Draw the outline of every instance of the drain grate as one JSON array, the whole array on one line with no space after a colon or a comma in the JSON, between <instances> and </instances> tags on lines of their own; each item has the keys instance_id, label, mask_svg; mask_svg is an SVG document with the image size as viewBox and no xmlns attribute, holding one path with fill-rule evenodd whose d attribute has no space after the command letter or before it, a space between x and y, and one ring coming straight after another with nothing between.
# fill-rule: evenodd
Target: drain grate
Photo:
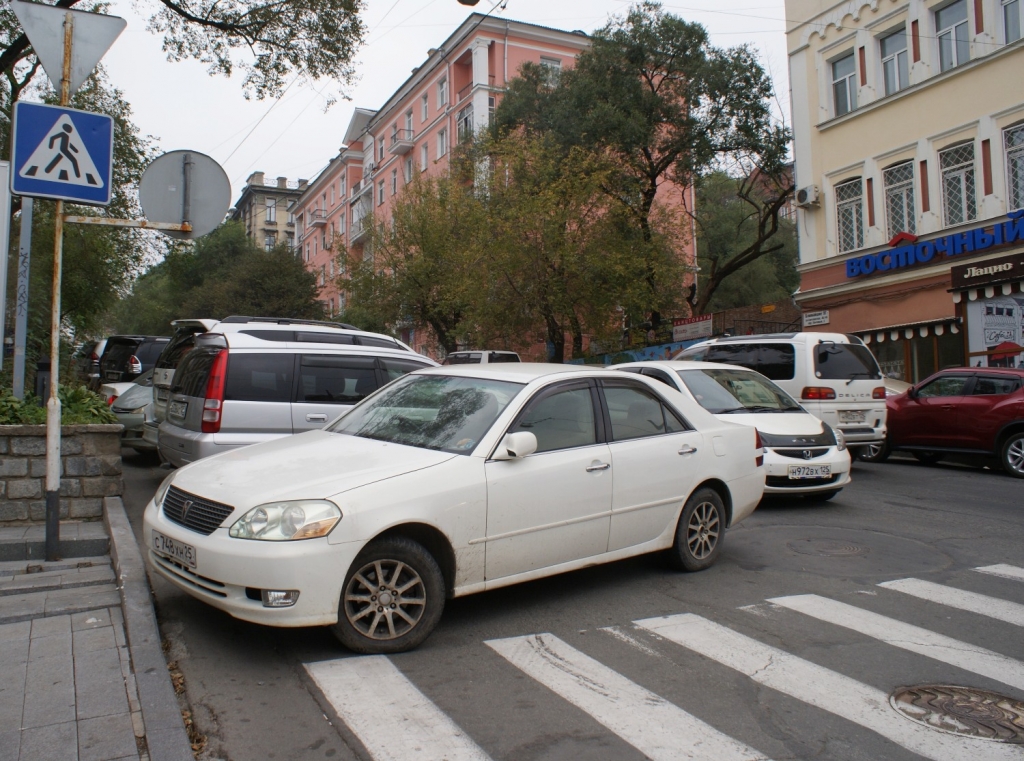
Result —
<instances>
[{"instance_id":1,"label":"drain grate","mask_svg":"<svg viewBox=\"0 0 1024 761\"><path fill-rule=\"evenodd\" d=\"M1002 742L1024 744L1024 703L994 692L971 688L943 685L920 685L897 689L890 698L891 705L903 715L917 722L933 728L961 735Z\"/></svg>"},{"instance_id":2,"label":"drain grate","mask_svg":"<svg viewBox=\"0 0 1024 761\"><path fill-rule=\"evenodd\" d=\"M836 540L806 538L797 540L787 543L787 547L794 552L800 554L824 557L832 557L855 556L866 554L867 549L850 543Z\"/></svg>"}]
</instances>

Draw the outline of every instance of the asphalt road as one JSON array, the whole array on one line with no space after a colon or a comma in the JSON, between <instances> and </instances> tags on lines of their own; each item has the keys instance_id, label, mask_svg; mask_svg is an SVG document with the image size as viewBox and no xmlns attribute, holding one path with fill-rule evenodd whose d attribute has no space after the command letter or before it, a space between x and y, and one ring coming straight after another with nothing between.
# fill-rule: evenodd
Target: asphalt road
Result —
<instances>
[{"instance_id":1,"label":"asphalt road","mask_svg":"<svg viewBox=\"0 0 1024 761\"><path fill-rule=\"evenodd\" d=\"M928 683L988 689L1024 702L1024 581L973 570L1002 563L1024 569L1024 483L995 470L894 460L882 465L856 464L853 483L829 504L792 500L767 502L728 535L718 564L693 576L670 571L657 557L637 558L448 602L439 629L416 651L387 658L353 657L325 629L277 630L233 620L155 577L153 584L161 628L180 670L197 727L208 739L202 759L427 759L590 760L660 758L885 759L1024 758L1024 745L963 738L911 722L889 707L889 694L901 687ZM125 450L126 506L138 536L143 506L166 473Z\"/></svg>"}]
</instances>

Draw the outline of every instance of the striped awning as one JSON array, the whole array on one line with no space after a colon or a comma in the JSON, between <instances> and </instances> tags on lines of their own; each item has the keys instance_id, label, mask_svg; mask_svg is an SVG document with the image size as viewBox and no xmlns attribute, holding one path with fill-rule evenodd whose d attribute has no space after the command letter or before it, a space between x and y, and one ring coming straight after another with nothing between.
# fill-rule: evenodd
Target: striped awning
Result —
<instances>
[{"instance_id":1,"label":"striped awning","mask_svg":"<svg viewBox=\"0 0 1024 761\"><path fill-rule=\"evenodd\" d=\"M960 333L960 322L958 318L949 318L941 320L935 320L912 323L907 323L868 330L855 332L867 345L873 342L881 343L887 340L893 341L918 337L926 337L930 335L942 336L948 332L955 334Z\"/></svg>"},{"instance_id":2,"label":"striped awning","mask_svg":"<svg viewBox=\"0 0 1024 761\"><path fill-rule=\"evenodd\" d=\"M952 298L954 303L960 303L966 295L968 301L975 301L981 298L992 298L998 295L1008 296L1015 292L1020 293L1024 293L1024 281L1017 282L1008 282L1000 284L962 289L952 291Z\"/></svg>"}]
</instances>

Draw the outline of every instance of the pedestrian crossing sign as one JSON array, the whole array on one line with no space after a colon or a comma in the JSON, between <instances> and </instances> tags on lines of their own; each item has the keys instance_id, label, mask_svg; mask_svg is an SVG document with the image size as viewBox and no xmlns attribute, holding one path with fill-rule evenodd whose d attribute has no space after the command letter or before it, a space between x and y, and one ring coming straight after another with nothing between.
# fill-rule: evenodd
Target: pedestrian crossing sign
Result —
<instances>
[{"instance_id":1,"label":"pedestrian crossing sign","mask_svg":"<svg viewBox=\"0 0 1024 761\"><path fill-rule=\"evenodd\" d=\"M11 190L16 195L57 199L92 205L106 205L110 203L113 144L113 119L106 115L37 103L18 101L15 105L13 123Z\"/></svg>"}]
</instances>

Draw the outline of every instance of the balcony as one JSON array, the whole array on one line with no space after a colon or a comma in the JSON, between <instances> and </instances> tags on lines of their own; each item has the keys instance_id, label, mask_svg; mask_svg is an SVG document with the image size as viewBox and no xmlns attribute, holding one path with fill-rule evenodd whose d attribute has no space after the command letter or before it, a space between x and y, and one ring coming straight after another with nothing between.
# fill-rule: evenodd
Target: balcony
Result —
<instances>
[{"instance_id":1,"label":"balcony","mask_svg":"<svg viewBox=\"0 0 1024 761\"><path fill-rule=\"evenodd\" d=\"M350 200L350 204L354 205L363 197L372 194L372 182L367 180L354 183L352 189Z\"/></svg>"},{"instance_id":2,"label":"balcony","mask_svg":"<svg viewBox=\"0 0 1024 761\"><path fill-rule=\"evenodd\" d=\"M372 220L368 217L365 217L353 220L349 237L349 241L353 244L362 240L368 235Z\"/></svg>"},{"instance_id":3,"label":"balcony","mask_svg":"<svg viewBox=\"0 0 1024 761\"><path fill-rule=\"evenodd\" d=\"M472 82L458 91L457 98L457 103L460 102L469 96L475 86L483 86L483 83L474 83ZM495 75L489 75L487 85L489 88L493 88L495 83Z\"/></svg>"},{"instance_id":4,"label":"balcony","mask_svg":"<svg viewBox=\"0 0 1024 761\"><path fill-rule=\"evenodd\" d=\"M388 149L390 154L395 155L404 155L413 149L414 145L414 134L412 130L400 129L392 133Z\"/></svg>"},{"instance_id":5,"label":"balcony","mask_svg":"<svg viewBox=\"0 0 1024 761\"><path fill-rule=\"evenodd\" d=\"M318 210L314 210L309 213L309 227L324 227L327 223L327 215L325 211Z\"/></svg>"}]
</instances>

